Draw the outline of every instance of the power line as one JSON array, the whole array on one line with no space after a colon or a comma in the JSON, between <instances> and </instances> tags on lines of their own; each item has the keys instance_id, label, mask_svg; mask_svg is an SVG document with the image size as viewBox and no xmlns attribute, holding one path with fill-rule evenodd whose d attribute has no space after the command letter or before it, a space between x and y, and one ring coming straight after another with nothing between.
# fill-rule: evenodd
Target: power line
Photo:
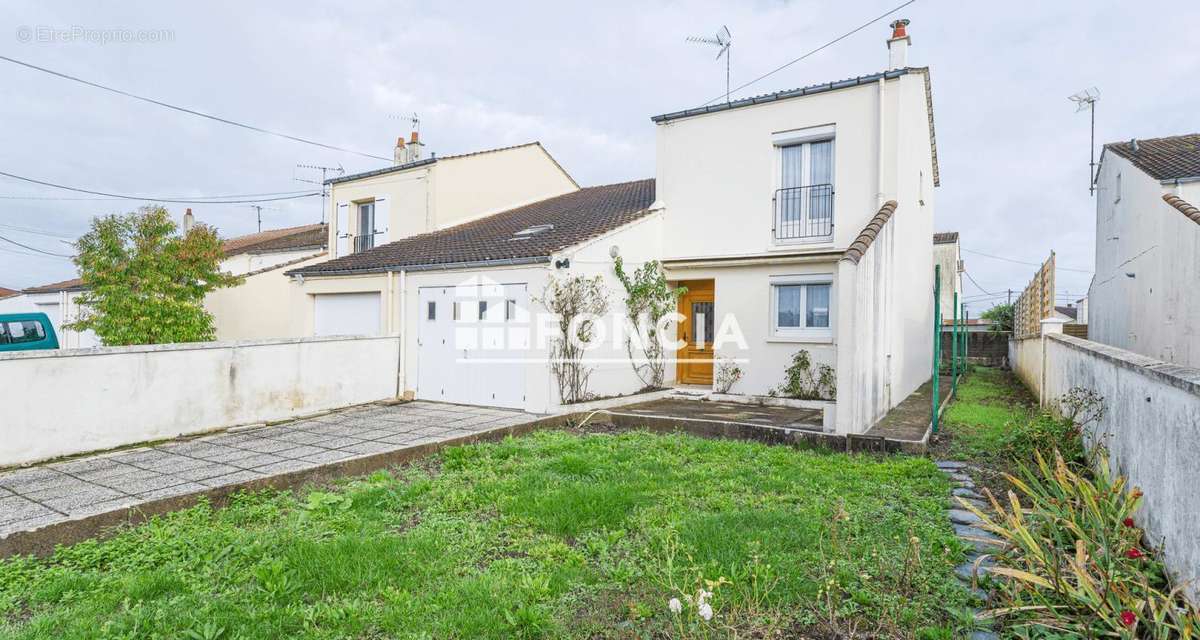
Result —
<instances>
[{"instance_id":1,"label":"power line","mask_svg":"<svg viewBox=\"0 0 1200 640\"><path fill-rule=\"evenodd\" d=\"M0 59L18 65L65 79L134 99L181 112L237 127L327 149L344 152L375 159L391 162L392 158L380 156L315 141L238 122L192 109L171 104L118 89L42 67L6 56L0 55Z\"/></svg>"},{"instance_id":2,"label":"power line","mask_svg":"<svg viewBox=\"0 0 1200 640\"><path fill-rule=\"evenodd\" d=\"M32 183L71 191L120 199L157 202L193 204L236 204L288 200L321 195L321 192L304 192L296 195L267 197L250 199L234 199L216 200L202 199L194 197L188 199L135 196L102 192L63 185L0 171L0 175ZM208 196L208 198L227 197L231 198L239 196Z\"/></svg>"},{"instance_id":3,"label":"power line","mask_svg":"<svg viewBox=\"0 0 1200 640\"><path fill-rule=\"evenodd\" d=\"M1029 262L988 254L968 249L962 247L962 251L990 258L1030 266L1035 266L1039 267L1042 265L1038 263ZM1078 269L1058 266L1056 264L1056 270L1071 271L1091 274L1093 272L1089 270Z\"/></svg>"},{"instance_id":4,"label":"power line","mask_svg":"<svg viewBox=\"0 0 1200 640\"><path fill-rule=\"evenodd\" d=\"M909 0L883 14L836 38L752 80L732 89L732 93L739 91L768 77L829 47L904 8L916 2L916 0ZM705 106L728 96L728 92L709 100L700 106Z\"/></svg>"},{"instance_id":5,"label":"power line","mask_svg":"<svg viewBox=\"0 0 1200 640\"><path fill-rule=\"evenodd\" d=\"M41 254L63 258L72 258L73 256L46 251L15 241L3 236L0 236L0 240L4 241L22 248Z\"/></svg>"},{"instance_id":6,"label":"power line","mask_svg":"<svg viewBox=\"0 0 1200 640\"><path fill-rule=\"evenodd\" d=\"M13 200L62 201L111 201L125 199L117 197L74 197L40 196L0 195L0 199ZM235 194L215 196L172 196L172 198L185 198L189 197L200 199L229 198L238 198L264 196L287 195L297 195L310 193L308 191L299 190L293 191L241 194ZM153 199L161 201L165 199Z\"/></svg>"},{"instance_id":7,"label":"power line","mask_svg":"<svg viewBox=\"0 0 1200 640\"><path fill-rule=\"evenodd\" d=\"M25 227L0 223L0 229L5 229L25 233L44 236L59 239L69 240L73 239L71 236L63 235L46 230L29 227Z\"/></svg>"},{"instance_id":8,"label":"power line","mask_svg":"<svg viewBox=\"0 0 1200 640\"><path fill-rule=\"evenodd\" d=\"M992 294L982 287L978 282L974 280L973 276L971 275L969 271L964 270L963 273L967 275L968 279L981 291L986 294L991 295L996 295Z\"/></svg>"}]
</instances>

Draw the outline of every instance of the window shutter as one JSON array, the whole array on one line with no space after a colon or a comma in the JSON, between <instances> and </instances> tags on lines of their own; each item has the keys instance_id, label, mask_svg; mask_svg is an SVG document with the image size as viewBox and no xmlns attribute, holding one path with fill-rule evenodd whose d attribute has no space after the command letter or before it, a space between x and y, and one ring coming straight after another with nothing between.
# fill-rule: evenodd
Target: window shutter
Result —
<instances>
[{"instance_id":1,"label":"window shutter","mask_svg":"<svg viewBox=\"0 0 1200 640\"><path fill-rule=\"evenodd\" d=\"M351 254L350 211L350 205L346 202L339 202L336 206L336 249L335 258L345 256Z\"/></svg>"},{"instance_id":2,"label":"window shutter","mask_svg":"<svg viewBox=\"0 0 1200 640\"><path fill-rule=\"evenodd\" d=\"M389 210L390 200L385 197L377 197L374 202L374 233L376 236L376 246L388 241L387 235L390 217Z\"/></svg>"}]
</instances>

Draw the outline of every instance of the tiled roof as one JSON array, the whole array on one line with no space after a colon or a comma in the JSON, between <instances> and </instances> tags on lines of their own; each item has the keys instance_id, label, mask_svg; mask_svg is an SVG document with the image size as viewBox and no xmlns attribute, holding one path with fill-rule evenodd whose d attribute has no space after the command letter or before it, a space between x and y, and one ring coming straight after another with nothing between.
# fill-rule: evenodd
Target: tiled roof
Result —
<instances>
[{"instance_id":1,"label":"tiled roof","mask_svg":"<svg viewBox=\"0 0 1200 640\"><path fill-rule=\"evenodd\" d=\"M20 291L7 288L3 287L0 287L0 298L8 297L19 294Z\"/></svg>"},{"instance_id":2,"label":"tiled roof","mask_svg":"<svg viewBox=\"0 0 1200 640\"><path fill-rule=\"evenodd\" d=\"M896 201L890 199L882 207L851 244L844 254L841 259L857 264L895 212L898 205Z\"/></svg>"},{"instance_id":3,"label":"tiled roof","mask_svg":"<svg viewBox=\"0 0 1200 640\"><path fill-rule=\"evenodd\" d=\"M739 99L726 103L720 103L653 116L652 121L659 124L682 118L763 104L772 102L872 84L882 79L888 80L912 73L921 73L924 77L928 119L928 130L932 153L933 181L935 186L940 186L940 178L933 113L931 82L928 67L907 67L851 78Z\"/></svg>"},{"instance_id":4,"label":"tiled roof","mask_svg":"<svg viewBox=\"0 0 1200 640\"><path fill-rule=\"evenodd\" d=\"M64 291L77 291L85 289L82 279L78 278L72 279L24 289L22 293L50 293Z\"/></svg>"},{"instance_id":5,"label":"tiled roof","mask_svg":"<svg viewBox=\"0 0 1200 640\"><path fill-rule=\"evenodd\" d=\"M544 261L556 252L598 236L645 216L655 199L655 180L645 180L587 188L492 215L446 229L414 236L379 246L370 250L288 272L288 274L321 275L381 272L393 270L447 267L451 265L479 265Z\"/></svg>"},{"instance_id":6,"label":"tiled roof","mask_svg":"<svg viewBox=\"0 0 1200 640\"><path fill-rule=\"evenodd\" d=\"M458 154L442 156L433 156L403 164L391 166L359 173L327 179L324 184L337 184L391 173L434 164L439 161L458 159L480 155L501 152L521 148L535 146L540 148L571 182L578 186L573 177L545 149L538 140L527 143Z\"/></svg>"},{"instance_id":7,"label":"tiled roof","mask_svg":"<svg viewBox=\"0 0 1200 640\"><path fill-rule=\"evenodd\" d=\"M937 232L933 234L933 243L936 244L957 243L959 240L959 232Z\"/></svg>"},{"instance_id":8,"label":"tiled roof","mask_svg":"<svg viewBox=\"0 0 1200 640\"><path fill-rule=\"evenodd\" d=\"M326 224L320 223L286 228L269 230L223 240L223 249L226 257L252 252L282 251L305 248L324 248L327 243L328 235Z\"/></svg>"},{"instance_id":9,"label":"tiled roof","mask_svg":"<svg viewBox=\"0 0 1200 640\"><path fill-rule=\"evenodd\" d=\"M1077 317L1078 308L1071 306L1055 306L1054 308L1056 311L1073 319L1076 319Z\"/></svg>"},{"instance_id":10,"label":"tiled roof","mask_svg":"<svg viewBox=\"0 0 1200 640\"><path fill-rule=\"evenodd\" d=\"M1187 217L1198 224L1200 224L1200 208L1196 207L1179 197L1171 194L1164 194L1162 199Z\"/></svg>"},{"instance_id":11,"label":"tiled roof","mask_svg":"<svg viewBox=\"0 0 1200 640\"><path fill-rule=\"evenodd\" d=\"M1200 177L1200 134L1188 134L1170 137L1134 140L1105 144L1105 151L1111 151L1126 159L1156 180L1167 180Z\"/></svg>"}]
</instances>

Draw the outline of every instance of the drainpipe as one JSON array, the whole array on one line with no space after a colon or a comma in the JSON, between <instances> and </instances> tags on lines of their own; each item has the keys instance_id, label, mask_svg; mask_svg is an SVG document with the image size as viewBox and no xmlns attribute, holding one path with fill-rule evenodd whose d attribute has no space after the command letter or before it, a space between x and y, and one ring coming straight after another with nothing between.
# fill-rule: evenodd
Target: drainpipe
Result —
<instances>
[{"instance_id":1,"label":"drainpipe","mask_svg":"<svg viewBox=\"0 0 1200 640\"><path fill-rule=\"evenodd\" d=\"M396 381L396 398L403 398L403 387L402 382L404 374L404 368L406 351L405 347L406 333L405 329L406 315L406 272L402 269L399 273L400 301L400 317L395 330L398 335L398 357ZM388 272L390 277L392 272Z\"/></svg>"},{"instance_id":2,"label":"drainpipe","mask_svg":"<svg viewBox=\"0 0 1200 640\"><path fill-rule=\"evenodd\" d=\"M884 179L883 175L885 162L884 161L885 129L885 100L886 96L885 89L885 78L881 77L878 81L878 94L879 98L878 119L877 176L877 194L876 211L884 204Z\"/></svg>"}]
</instances>

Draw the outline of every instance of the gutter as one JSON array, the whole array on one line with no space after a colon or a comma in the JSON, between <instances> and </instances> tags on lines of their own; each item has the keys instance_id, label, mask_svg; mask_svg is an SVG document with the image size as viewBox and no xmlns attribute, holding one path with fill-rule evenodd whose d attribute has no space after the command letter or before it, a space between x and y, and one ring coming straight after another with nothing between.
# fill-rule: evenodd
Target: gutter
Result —
<instances>
[{"instance_id":1,"label":"gutter","mask_svg":"<svg viewBox=\"0 0 1200 640\"><path fill-rule=\"evenodd\" d=\"M546 263L550 262L550 256L534 256L532 257L513 258L494 260L469 261L450 263L438 263L418 265L404 265L388 267L379 267L367 269L345 269L307 272L295 271L284 273L290 277L317 278L335 276L381 274L393 272L412 272L441 271L463 269L528 265Z\"/></svg>"}]
</instances>

